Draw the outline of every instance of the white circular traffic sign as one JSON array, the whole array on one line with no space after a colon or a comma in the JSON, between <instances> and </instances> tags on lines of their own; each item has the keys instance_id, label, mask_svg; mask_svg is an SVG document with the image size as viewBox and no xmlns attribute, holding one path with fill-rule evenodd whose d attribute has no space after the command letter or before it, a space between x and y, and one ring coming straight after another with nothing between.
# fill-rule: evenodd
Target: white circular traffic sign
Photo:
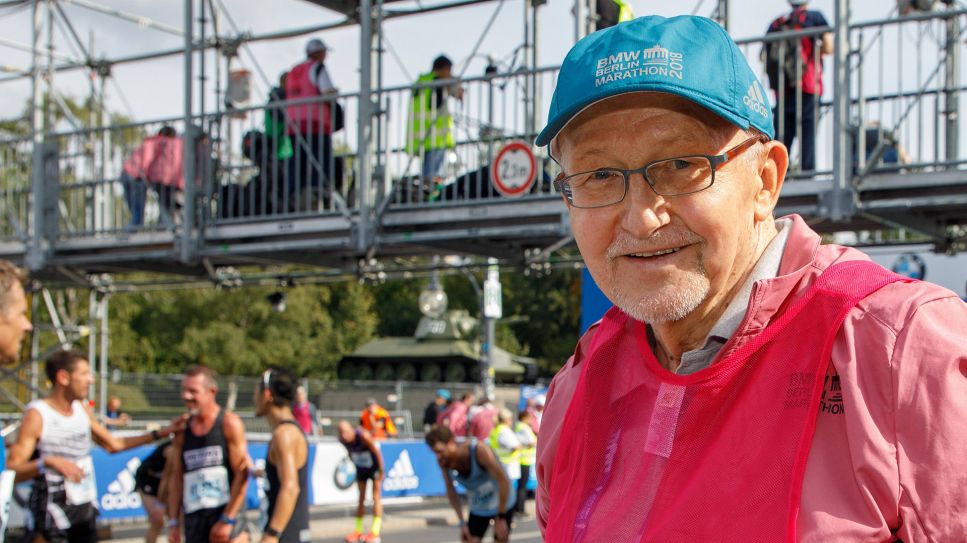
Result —
<instances>
[{"instance_id":1,"label":"white circular traffic sign","mask_svg":"<svg viewBox=\"0 0 967 543\"><path fill-rule=\"evenodd\" d=\"M491 180L494 187L503 197L515 197L525 194L531 190L536 179L537 171L536 159L529 145L519 141L514 141L503 146L498 152L491 167Z\"/></svg>"}]
</instances>

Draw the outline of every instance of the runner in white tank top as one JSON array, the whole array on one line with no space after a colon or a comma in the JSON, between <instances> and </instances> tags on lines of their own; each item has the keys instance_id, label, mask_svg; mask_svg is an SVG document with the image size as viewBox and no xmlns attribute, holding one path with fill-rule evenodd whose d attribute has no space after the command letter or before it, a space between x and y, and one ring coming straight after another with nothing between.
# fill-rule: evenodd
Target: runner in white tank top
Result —
<instances>
[{"instance_id":1,"label":"runner in white tank top","mask_svg":"<svg viewBox=\"0 0 967 543\"><path fill-rule=\"evenodd\" d=\"M121 438L114 436L92 416L84 404L92 379L89 362L82 353L70 351L57 351L47 360L46 373L53 386L48 398L31 402L27 407L17 439L8 456L8 469L15 470L17 482L33 479L33 488L29 502L28 541L36 541L38 537L49 543L92 543L96 541L97 494L91 457L92 442L113 453L143 445L183 429L184 419L179 417L166 429L139 436Z\"/></svg>"}]
</instances>

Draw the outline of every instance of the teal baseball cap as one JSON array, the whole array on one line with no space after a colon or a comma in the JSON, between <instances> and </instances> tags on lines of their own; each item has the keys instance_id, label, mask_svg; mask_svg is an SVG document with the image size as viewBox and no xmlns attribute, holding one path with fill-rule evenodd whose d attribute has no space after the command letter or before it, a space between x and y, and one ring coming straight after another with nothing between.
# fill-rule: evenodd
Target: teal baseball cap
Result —
<instances>
[{"instance_id":1,"label":"teal baseball cap","mask_svg":"<svg viewBox=\"0 0 967 543\"><path fill-rule=\"evenodd\" d=\"M755 128L774 139L773 115L763 86L736 44L720 25L707 18L696 16L680 16L669 18L658 16L645 16L588 35L573 46L562 63L549 111L547 124L534 142L539 146L548 145L571 120L589 106L616 95L646 91L670 93L683 97L715 113L741 129Z\"/></svg>"}]
</instances>

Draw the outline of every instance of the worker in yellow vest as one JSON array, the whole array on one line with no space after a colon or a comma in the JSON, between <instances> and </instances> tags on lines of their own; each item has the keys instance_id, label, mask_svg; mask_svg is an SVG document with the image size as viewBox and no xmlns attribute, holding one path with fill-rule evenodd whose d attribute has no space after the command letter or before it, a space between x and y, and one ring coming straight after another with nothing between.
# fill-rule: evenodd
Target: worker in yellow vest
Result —
<instances>
[{"instance_id":1,"label":"worker in yellow vest","mask_svg":"<svg viewBox=\"0 0 967 543\"><path fill-rule=\"evenodd\" d=\"M619 23L632 20L635 16L631 6L626 0L596 0L596 29L599 30L615 25Z\"/></svg>"},{"instance_id":2,"label":"worker in yellow vest","mask_svg":"<svg viewBox=\"0 0 967 543\"><path fill-rule=\"evenodd\" d=\"M536 453L537 437L531 426L531 412L522 409L518 416L518 421L514 428L515 433L521 444L519 454L520 470L521 474L517 488L517 502L515 506L519 515L526 515L525 504L527 497L527 486L530 476L532 467L536 462Z\"/></svg>"},{"instance_id":3,"label":"worker in yellow vest","mask_svg":"<svg viewBox=\"0 0 967 543\"><path fill-rule=\"evenodd\" d=\"M521 475L520 454L521 444L511 426L513 422L513 415L511 411L505 408L501 408L498 413L498 422L489 435L489 444L496 454L499 461L504 467L511 482L519 481Z\"/></svg>"},{"instance_id":4,"label":"worker in yellow vest","mask_svg":"<svg viewBox=\"0 0 967 543\"><path fill-rule=\"evenodd\" d=\"M462 101L463 89L457 85L445 86L433 86L432 82L452 79L452 61L443 54L434 60L431 72L419 76L412 94L407 139L407 151L414 156L423 156L422 173L423 182L429 185L440 184L442 180L442 171L447 152L455 146L453 131L454 123L448 107L448 95Z\"/></svg>"}]
</instances>

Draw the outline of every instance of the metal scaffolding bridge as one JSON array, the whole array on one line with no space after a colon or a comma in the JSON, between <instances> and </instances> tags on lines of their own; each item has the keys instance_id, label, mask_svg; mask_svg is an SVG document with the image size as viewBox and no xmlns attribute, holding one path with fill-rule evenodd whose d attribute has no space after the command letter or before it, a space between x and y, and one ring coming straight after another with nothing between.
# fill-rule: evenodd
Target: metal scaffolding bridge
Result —
<instances>
[{"instance_id":1,"label":"metal scaffolding bridge","mask_svg":"<svg viewBox=\"0 0 967 543\"><path fill-rule=\"evenodd\" d=\"M21 76L33 78L35 104L30 135L0 140L0 257L23 263L48 284L93 286L92 277L136 271L165 272L183 280L222 281L228 268L294 264L336 280L413 267L422 255L463 255L462 265L494 259L510 267L545 262L572 243L565 206L550 182L559 170L543 149L535 149L538 179L525 194L507 198L492 187L490 169L497 151L510 141L531 142L542 124L558 68L536 64L542 0L526 4L525 63L512 71L459 79L465 98L449 105L458 125L456 146L448 155L444 185L430 186L420 180L420 160L406 152L408 114L413 86L381 86L381 25L388 18L468 5L475 0L393 9L404 3L363 0L314 0L316 4L345 15L340 23L267 35L205 36L205 23L197 20L211 2L185 0L184 50L58 66L41 45L41 7L56 8L58 3L35 2L34 68ZM849 1L837 0L831 28L799 31L785 38L833 32L836 48L827 66L827 91L818 111L817 170L805 172L798 169L798 144L793 149L793 167L780 198L778 214L800 213L820 232L902 229L946 252L963 251L967 234L967 160L962 160L959 114L964 19L967 10L937 4L934 10L859 22L849 20ZM296 156L305 155L308 167L291 176L270 155L241 155L242 136L262 129L264 115L283 115L290 103L198 113L192 103L204 75L197 59L201 49L218 47L228 62L245 42L311 33L349 24L360 25L361 71L358 91L315 99L343 107L347 127L333 136L333 153L321 160L308 159L308 142L296 137L293 142ZM61 69L86 69L103 86L113 64L181 54L186 75L184 116L126 125L109 125L102 107L94 125L65 131L43 130L44 74ZM132 224L120 178L123 162L144 138L168 124L186 139L184 179L188 179L176 217L166 194L147 189L144 224ZM755 67L763 43L784 36L772 35L739 43ZM887 162L881 158L902 147L906 162ZM728 2L722 0L716 12L727 25ZM577 1L578 20L586 20L587 4ZM576 35L589 30L576 23Z\"/></svg>"}]
</instances>

